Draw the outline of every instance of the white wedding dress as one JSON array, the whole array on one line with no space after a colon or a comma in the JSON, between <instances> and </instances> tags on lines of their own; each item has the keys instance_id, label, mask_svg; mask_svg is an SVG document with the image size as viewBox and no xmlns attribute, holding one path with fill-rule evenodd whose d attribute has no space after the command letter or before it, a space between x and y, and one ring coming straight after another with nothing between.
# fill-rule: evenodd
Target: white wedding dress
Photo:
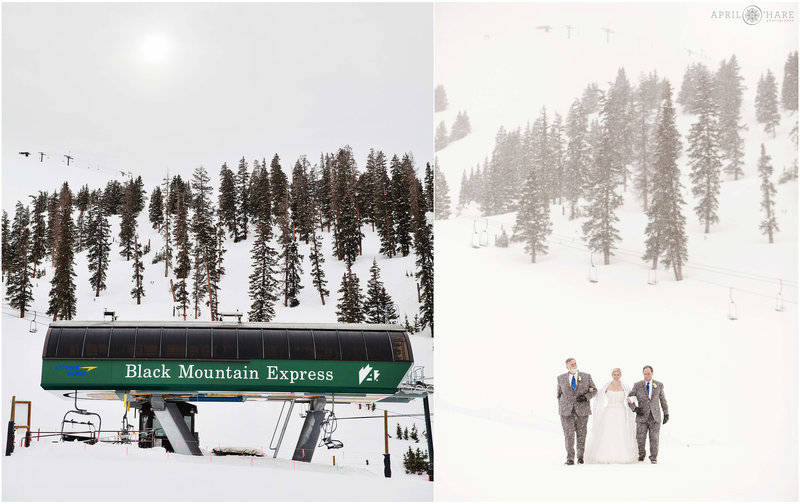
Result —
<instances>
[{"instance_id":1,"label":"white wedding dress","mask_svg":"<svg viewBox=\"0 0 800 504\"><path fill-rule=\"evenodd\" d=\"M586 463L632 463L638 459L638 450L635 435L635 422L633 414L627 406L626 401L627 392L623 391L615 391L607 390L604 395L606 400L604 405L600 403L602 399L598 393L593 416L592 431L588 434L585 456Z\"/></svg>"}]
</instances>

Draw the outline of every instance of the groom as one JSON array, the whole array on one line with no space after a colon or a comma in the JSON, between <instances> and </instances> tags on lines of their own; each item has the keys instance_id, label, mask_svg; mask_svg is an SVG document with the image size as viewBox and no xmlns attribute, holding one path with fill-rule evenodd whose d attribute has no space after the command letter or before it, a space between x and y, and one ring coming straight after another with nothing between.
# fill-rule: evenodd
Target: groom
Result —
<instances>
[{"instance_id":1,"label":"groom","mask_svg":"<svg viewBox=\"0 0 800 504\"><path fill-rule=\"evenodd\" d=\"M578 372L576 360L569 357L566 361L567 373L557 376L557 396L559 404L559 411L564 434L567 453L566 465L574 465L575 451L575 439L577 433L577 452L578 464L583 464L584 449L587 431L588 418L591 413L589 400L596 395L597 391L591 377L588 373Z\"/></svg>"},{"instance_id":2,"label":"groom","mask_svg":"<svg viewBox=\"0 0 800 504\"><path fill-rule=\"evenodd\" d=\"M654 369L647 364L643 369L644 380L635 383L628 397L629 407L636 412L636 434L639 456L638 460L643 461L645 457L645 443L648 432L650 437L650 462L656 465L659 446L659 434L662 421L662 409L663 411L663 424L667 423L669 418L667 401L664 392L664 387L662 383L652 379ZM631 402L630 397L636 397L636 403Z\"/></svg>"}]
</instances>

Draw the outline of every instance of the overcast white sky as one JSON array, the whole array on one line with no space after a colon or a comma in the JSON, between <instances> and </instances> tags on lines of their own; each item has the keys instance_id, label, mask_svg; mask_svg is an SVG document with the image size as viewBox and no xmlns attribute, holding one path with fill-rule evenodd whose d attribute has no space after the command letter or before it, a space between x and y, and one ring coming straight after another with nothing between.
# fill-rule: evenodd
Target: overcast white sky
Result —
<instances>
[{"instance_id":1,"label":"overcast white sky","mask_svg":"<svg viewBox=\"0 0 800 504\"><path fill-rule=\"evenodd\" d=\"M4 199L18 196L7 192L26 165L18 151L49 152L52 162L63 162L62 155L71 151L78 163L139 173L160 178L166 170L188 174L202 163L214 179L223 160L234 166L243 155L250 162L279 153L285 170L303 153L314 163L322 152L331 152L346 144L353 146L361 170L370 146L391 153L413 152L419 167L432 160L433 9L431 4L16 4L2 5L2 129ZM149 53L143 53L143 44L154 35L164 41Z\"/></svg>"}]
</instances>

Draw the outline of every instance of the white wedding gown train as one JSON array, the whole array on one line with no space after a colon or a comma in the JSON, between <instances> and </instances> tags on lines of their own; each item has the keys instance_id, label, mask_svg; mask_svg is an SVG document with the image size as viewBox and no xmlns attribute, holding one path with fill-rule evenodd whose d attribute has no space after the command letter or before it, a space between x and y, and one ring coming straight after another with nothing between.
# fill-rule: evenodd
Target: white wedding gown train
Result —
<instances>
[{"instance_id":1,"label":"white wedding gown train","mask_svg":"<svg viewBox=\"0 0 800 504\"><path fill-rule=\"evenodd\" d=\"M609 391L605 392L606 400L606 405L596 409L592 429L587 438L587 445L585 455L585 463L632 463L638 459L638 450L635 435L635 427L633 417L629 412L626 402L626 393L622 391Z\"/></svg>"}]
</instances>

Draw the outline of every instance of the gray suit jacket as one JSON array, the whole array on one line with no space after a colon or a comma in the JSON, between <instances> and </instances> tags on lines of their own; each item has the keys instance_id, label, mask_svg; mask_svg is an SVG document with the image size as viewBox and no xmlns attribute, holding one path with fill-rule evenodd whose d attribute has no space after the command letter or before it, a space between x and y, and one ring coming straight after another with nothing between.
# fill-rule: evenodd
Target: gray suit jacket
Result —
<instances>
[{"instance_id":1,"label":"gray suit jacket","mask_svg":"<svg viewBox=\"0 0 800 504\"><path fill-rule=\"evenodd\" d=\"M635 396L638 402L638 408L633 404L629 404L630 408L637 413L636 417L636 421L640 423L646 423L651 412L656 421L660 423L662 420L662 414L668 414L668 408L667 401L665 396L663 383L652 379L653 386L652 398L649 398L645 385L645 381L643 380L635 383L629 394L629 398Z\"/></svg>"},{"instance_id":2,"label":"gray suit jacket","mask_svg":"<svg viewBox=\"0 0 800 504\"><path fill-rule=\"evenodd\" d=\"M574 412L579 416L586 416L591 415L590 399L595 396L597 392L597 388L592 380L591 375L587 373L578 372L576 380L576 388L573 392L571 385L570 374L566 373L558 376L557 381L557 396L559 404L559 412L561 416L569 416ZM577 402L576 398L581 395L585 395L588 401L582 402ZM590 387L595 390L589 392Z\"/></svg>"}]
</instances>

